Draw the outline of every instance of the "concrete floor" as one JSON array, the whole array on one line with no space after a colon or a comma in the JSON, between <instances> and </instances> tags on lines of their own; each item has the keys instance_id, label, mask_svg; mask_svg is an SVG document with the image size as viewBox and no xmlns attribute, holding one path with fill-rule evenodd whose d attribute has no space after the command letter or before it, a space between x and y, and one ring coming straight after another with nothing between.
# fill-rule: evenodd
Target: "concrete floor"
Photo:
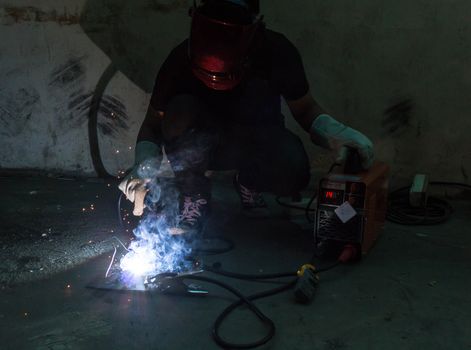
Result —
<instances>
[{"instance_id":1,"label":"concrete floor","mask_svg":"<svg viewBox=\"0 0 471 350\"><path fill-rule=\"evenodd\" d=\"M118 293L86 289L88 283L105 272L114 243L114 235L126 240L126 234L118 225L116 211L117 192L113 183L65 179L0 177L1 199L0 206L0 284L0 349L217 349L211 338L211 326L216 317L232 298L228 293L208 284L209 297L181 297L139 292ZM431 227L405 227L388 223L380 240L370 254L359 264L342 266L321 276L321 285L313 302L307 306L296 304L290 291L256 303L276 323L277 331L275 338L261 349L471 349L471 211L469 201L455 201L456 210L451 221L443 225ZM215 186L213 212L206 233L231 238L237 244L234 250L226 254L204 258L206 263L220 262L225 269L249 273L295 270L312 254L312 232L288 220L274 204L274 218L255 221L242 217L239 212L237 198L229 185L222 183ZM234 341L251 340L264 331L250 313L243 310L234 314L223 328L223 334ZM273 285L230 280L231 284L247 293L263 290Z\"/></svg>"}]
</instances>

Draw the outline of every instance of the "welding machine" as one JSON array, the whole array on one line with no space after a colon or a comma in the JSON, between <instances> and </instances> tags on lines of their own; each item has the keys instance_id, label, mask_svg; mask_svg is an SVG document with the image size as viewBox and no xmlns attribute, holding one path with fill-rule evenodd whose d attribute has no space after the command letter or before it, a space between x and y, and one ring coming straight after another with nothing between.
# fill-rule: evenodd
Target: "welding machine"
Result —
<instances>
[{"instance_id":1,"label":"welding machine","mask_svg":"<svg viewBox=\"0 0 471 350\"><path fill-rule=\"evenodd\" d=\"M341 249L347 245L353 245L359 253L365 254L370 250L383 228L386 217L389 167L384 163L376 161L369 170L363 170L357 165L352 166L354 160L346 163L342 173L329 173L320 180L314 233L316 245L319 252L332 251L332 247ZM361 254L357 254L357 259L361 257Z\"/></svg>"}]
</instances>

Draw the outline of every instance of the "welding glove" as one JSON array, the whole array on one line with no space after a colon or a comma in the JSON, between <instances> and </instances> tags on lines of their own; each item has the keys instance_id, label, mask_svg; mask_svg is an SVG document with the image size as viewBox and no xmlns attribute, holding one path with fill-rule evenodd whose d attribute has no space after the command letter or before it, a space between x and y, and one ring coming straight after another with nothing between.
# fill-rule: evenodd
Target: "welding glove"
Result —
<instances>
[{"instance_id":1,"label":"welding glove","mask_svg":"<svg viewBox=\"0 0 471 350\"><path fill-rule=\"evenodd\" d=\"M155 160L151 166L150 162L156 158L158 163L158 161L161 152L160 148L157 144L147 141L142 141L137 143L135 150L135 162L132 170L123 180L118 187L126 196L128 200L134 203L134 207L133 214L136 216L141 216L145 207L144 200L148 190L146 186L151 180L154 175L159 164L155 164Z\"/></svg>"},{"instance_id":2,"label":"welding glove","mask_svg":"<svg viewBox=\"0 0 471 350\"><path fill-rule=\"evenodd\" d=\"M313 122L310 129L310 135L313 143L324 148L329 149L336 152L338 156L336 162L340 164L344 162L347 152L344 152L348 146L357 150L362 162L362 167L366 169L370 168L374 160L373 144L371 140L363 134L337 121L327 114L320 114Z\"/></svg>"}]
</instances>

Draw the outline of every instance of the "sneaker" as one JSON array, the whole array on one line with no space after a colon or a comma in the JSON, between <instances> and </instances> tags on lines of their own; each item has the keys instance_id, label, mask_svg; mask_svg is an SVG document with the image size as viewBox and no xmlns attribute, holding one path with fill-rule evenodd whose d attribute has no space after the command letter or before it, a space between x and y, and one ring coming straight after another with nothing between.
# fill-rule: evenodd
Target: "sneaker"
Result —
<instances>
[{"instance_id":1,"label":"sneaker","mask_svg":"<svg viewBox=\"0 0 471 350\"><path fill-rule=\"evenodd\" d=\"M239 174L237 173L234 178L234 186L241 200L242 211L246 216L254 218L261 218L269 216L269 212L268 207L261 193L244 185L239 182Z\"/></svg>"},{"instance_id":2,"label":"sneaker","mask_svg":"<svg viewBox=\"0 0 471 350\"><path fill-rule=\"evenodd\" d=\"M180 211L181 213L178 217L178 222L177 227L170 229L170 233L173 235L177 235L189 233L200 233L203 229L209 210L209 201L198 194L197 196L184 196L182 202Z\"/></svg>"}]
</instances>

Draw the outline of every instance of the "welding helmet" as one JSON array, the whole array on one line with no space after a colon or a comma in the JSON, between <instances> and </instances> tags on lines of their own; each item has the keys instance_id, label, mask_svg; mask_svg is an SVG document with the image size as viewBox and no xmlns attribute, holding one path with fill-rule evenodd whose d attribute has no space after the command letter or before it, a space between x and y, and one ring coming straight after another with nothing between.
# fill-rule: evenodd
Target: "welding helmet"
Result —
<instances>
[{"instance_id":1,"label":"welding helmet","mask_svg":"<svg viewBox=\"0 0 471 350\"><path fill-rule=\"evenodd\" d=\"M194 0L194 5L190 10L190 15L192 19L189 43L189 54L192 70L195 76L208 87L214 90L229 90L238 85L245 75L248 65L248 55L255 36L262 23L262 17L258 16L259 9L258 0L207 0L198 5Z\"/></svg>"}]
</instances>

